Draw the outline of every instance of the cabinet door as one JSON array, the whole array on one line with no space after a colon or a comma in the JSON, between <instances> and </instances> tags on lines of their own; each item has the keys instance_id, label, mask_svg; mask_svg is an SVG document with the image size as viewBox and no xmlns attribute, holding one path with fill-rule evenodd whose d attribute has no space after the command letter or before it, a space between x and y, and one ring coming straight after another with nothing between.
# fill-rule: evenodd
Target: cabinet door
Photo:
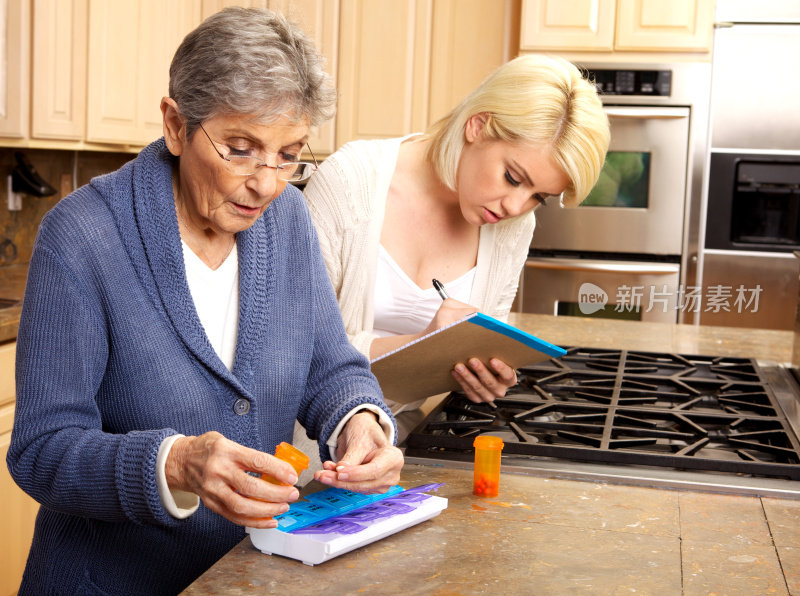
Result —
<instances>
[{"instance_id":1,"label":"cabinet door","mask_svg":"<svg viewBox=\"0 0 800 596\"><path fill-rule=\"evenodd\" d=\"M267 8L281 13L291 20L299 24L305 33L313 39L318 50L326 59L325 70L336 79L338 60L339 18L339 0L203 0L203 19L228 6ZM324 156L333 152L335 148L335 118L316 129L311 131L308 144L316 154Z\"/></svg>"},{"instance_id":2,"label":"cabinet door","mask_svg":"<svg viewBox=\"0 0 800 596\"><path fill-rule=\"evenodd\" d=\"M15 364L16 342L0 344L0 407L13 404L15 397ZM10 429L10 425L7 429L0 427L0 433Z\"/></svg>"},{"instance_id":3,"label":"cabinet door","mask_svg":"<svg viewBox=\"0 0 800 596\"><path fill-rule=\"evenodd\" d=\"M507 36L511 21L512 2L495 0L435 0L433 11L433 24L431 50L430 83L426 127L445 115L475 88L485 77L511 57Z\"/></svg>"},{"instance_id":4,"label":"cabinet door","mask_svg":"<svg viewBox=\"0 0 800 596\"><path fill-rule=\"evenodd\" d=\"M615 0L522 0L521 50L612 51L614 46L614 28Z\"/></svg>"},{"instance_id":5,"label":"cabinet door","mask_svg":"<svg viewBox=\"0 0 800 596\"><path fill-rule=\"evenodd\" d=\"M87 126L87 140L93 142L134 142L139 136L137 113L137 89L139 62L138 55L140 23L138 2L114 2L110 0L91 0L89 7L89 40Z\"/></svg>"},{"instance_id":6,"label":"cabinet door","mask_svg":"<svg viewBox=\"0 0 800 596\"><path fill-rule=\"evenodd\" d=\"M88 12L87 0L34 0L33 11L33 73L31 106L32 114L31 137L49 139L81 140L85 133L86 99L87 24Z\"/></svg>"},{"instance_id":7,"label":"cabinet door","mask_svg":"<svg viewBox=\"0 0 800 596\"><path fill-rule=\"evenodd\" d=\"M139 0L141 25L139 36L138 100L137 118L139 133L136 142L140 144L148 144L163 135L162 114L160 108L161 99L169 94L169 68L174 54L184 37L201 22L201 8L199 0Z\"/></svg>"},{"instance_id":8,"label":"cabinet door","mask_svg":"<svg viewBox=\"0 0 800 596\"><path fill-rule=\"evenodd\" d=\"M200 23L201 9L200 0L141 0L137 2L117 2L113 0L89 0L89 48L87 140L91 142L145 145L162 135L160 99L168 93L168 69L174 52L185 34Z\"/></svg>"},{"instance_id":9,"label":"cabinet door","mask_svg":"<svg viewBox=\"0 0 800 596\"><path fill-rule=\"evenodd\" d=\"M258 8L266 8L268 4L268 0L202 0L202 13L203 19L229 6L251 7Z\"/></svg>"},{"instance_id":10,"label":"cabinet door","mask_svg":"<svg viewBox=\"0 0 800 596\"><path fill-rule=\"evenodd\" d=\"M314 40L316 48L325 58L325 70L332 76L335 84L338 65L339 19L339 0L270 0L268 7L283 14L291 20L299 24L305 33ZM314 152L323 155L332 153L335 149L335 118L311 132L308 143Z\"/></svg>"},{"instance_id":11,"label":"cabinet door","mask_svg":"<svg viewBox=\"0 0 800 596\"><path fill-rule=\"evenodd\" d=\"M713 36L714 0L672 0L668 2L661 0L618 0L616 26L615 49L626 51L710 51Z\"/></svg>"},{"instance_id":12,"label":"cabinet door","mask_svg":"<svg viewBox=\"0 0 800 596\"><path fill-rule=\"evenodd\" d=\"M7 0L0 4L0 74L0 137L22 138L28 136L30 76L30 15L31 9L30 0Z\"/></svg>"},{"instance_id":13,"label":"cabinet door","mask_svg":"<svg viewBox=\"0 0 800 596\"><path fill-rule=\"evenodd\" d=\"M0 594L15 594L19 588L32 539L36 515L38 511L38 504L20 489L11 478L6 465L0 467L0 501L3 505L0 511L0 525L3 529L3 538L0 542ZM11 432L0 432L0 458L4 465L9 448ZM0 408L0 422L4 427L13 417L14 405Z\"/></svg>"},{"instance_id":14,"label":"cabinet door","mask_svg":"<svg viewBox=\"0 0 800 596\"><path fill-rule=\"evenodd\" d=\"M0 345L0 460L1 464L0 469L0 527L2 531L2 540L0 540L0 594L14 594L18 590L31 542L38 504L24 493L13 481L5 464L10 442L14 411L14 363L16 342L12 342Z\"/></svg>"},{"instance_id":15,"label":"cabinet door","mask_svg":"<svg viewBox=\"0 0 800 596\"><path fill-rule=\"evenodd\" d=\"M391 0L342 0L341 9L339 66L338 72L339 108L336 121L337 145L359 138L381 138L401 136L413 132L423 130L428 120L426 100L429 90L429 64L432 0L410 0L406 2Z\"/></svg>"}]
</instances>

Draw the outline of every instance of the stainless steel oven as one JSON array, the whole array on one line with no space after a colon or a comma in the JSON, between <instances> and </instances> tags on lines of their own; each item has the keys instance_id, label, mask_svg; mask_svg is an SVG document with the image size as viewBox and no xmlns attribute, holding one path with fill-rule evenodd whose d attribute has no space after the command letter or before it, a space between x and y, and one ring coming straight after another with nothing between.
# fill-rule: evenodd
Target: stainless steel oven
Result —
<instances>
[{"instance_id":1,"label":"stainless steel oven","mask_svg":"<svg viewBox=\"0 0 800 596\"><path fill-rule=\"evenodd\" d=\"M573 209L550 206L537 210L537 223L530 254L523 273L515 308L523 312L676 322L684 304L683 288L692 239L685 234L693 203L699 200L698 172L702 165L695 162L704 147L704 123L707 110L709 64L694 63L631 65L631 64L582 64L599 88L611 128L609 153L597 184L582 205Z\"/></svg>"},{"instance_id":2,"label":"stainless steel oven","mask_svg":"<svg viewBox=\"0 0 800 596\"><path fill-rule=\"evenodd\" d=\"M545 208L537 210L537 223L533 248L541 249L643 254L680 255L683 232L683 221L687 171L690 110L685 107L637 106L605 106L612 130L609 152L597 185L578 209Z\"/></svg>"}]
</instances>

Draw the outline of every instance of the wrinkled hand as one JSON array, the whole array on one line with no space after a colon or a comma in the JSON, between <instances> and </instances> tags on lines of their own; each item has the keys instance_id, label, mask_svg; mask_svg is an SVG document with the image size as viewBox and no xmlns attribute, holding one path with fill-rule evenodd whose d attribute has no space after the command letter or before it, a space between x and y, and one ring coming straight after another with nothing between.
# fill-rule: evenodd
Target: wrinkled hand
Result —
<instances>
[{"instance_id":1,"label":"wrinkled hand","mask_svg":"<svg viewBox=\"0 0 800 596\"><path fill-rule=\"evenodd\" d=\"M290 502L296 501L300 494L293 485L297 480L297 475L291 465L269 454L243 446L226 438L218 432L209 432L199 436L182 437L176 440L171 449L165 467L167 482L170 489L177 489L197 494L206 507L239 525L260 528L277 527L277 522L271 518L288 510ZM247 470L267 475L284 484L279 485L248 475Z\"/></svg>"},{"instance_id":2,"label":"wrinkled hand","mask_svg":"<svg viewBox=\"0 0 800 596\"><path fill-rule=\"evenodd\" d=\"M493 358L488 361L491 369L486 366L477 358L470 358L467 363L457 363L451 373L462 389L468 399L476 403L487 402L492 402L496 399L504 396L508 389L517 383L517 378L515 370L499 359Z\"/></svg>"},{"instance_id":3,"label":"wrinkled hand","mask_svg":"<svg viewBox=\"0 0 800 596\"><path fill-rule=\"evenodd\" d=\"M352 416L342 430L338 438L336 453L339 462L325 461L322 470L315 472L315 479L323 484L362 493L383 493L393 486L397 485L400 479L400 472L404 462L402 452L390 443L374 414L370 412L363 412Z\"/></svg>"}]
</instances>

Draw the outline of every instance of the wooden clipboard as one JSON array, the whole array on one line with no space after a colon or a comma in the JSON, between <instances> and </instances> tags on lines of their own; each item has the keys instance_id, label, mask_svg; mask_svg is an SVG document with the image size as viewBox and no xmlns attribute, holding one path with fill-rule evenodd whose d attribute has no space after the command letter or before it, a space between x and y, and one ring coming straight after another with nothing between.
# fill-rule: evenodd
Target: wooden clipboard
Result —
<instances>
[{"instance_id":1,"label":"wooden clipboard","mask_svg":"<svg viewBox=\"0 0 800 596\"><path fill-rule=\"evenodd\" d=\"M442 328L371 361L371 370L378 380L385 398L398 403L408 403L461 388L451 375L451 371L457 362L464 362L475 356L488 365L489 358L497 358L516 368L566 354L565 350L483 313L473 313L446 327Z\"/></svg>"}]
</instances>

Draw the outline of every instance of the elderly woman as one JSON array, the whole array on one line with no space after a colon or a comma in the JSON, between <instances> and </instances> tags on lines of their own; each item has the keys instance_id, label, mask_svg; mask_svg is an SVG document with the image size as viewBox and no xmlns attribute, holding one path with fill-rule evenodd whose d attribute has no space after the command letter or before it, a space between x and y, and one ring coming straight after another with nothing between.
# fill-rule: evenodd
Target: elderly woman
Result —
<instances>
[{"instance_id":1,"label":"elderly woman","mask_svg":"<svg viewBox=\"0 0 800 596\"><path fill-rule=\"evenodd\" d=\"M424 133L393 139L350 142L326 160L304 190L350 340L364 355L374 358L477 310L505 320L516 294L520 273L528 254L535 223L534 209L576 206L589 194L601 171L609 142L609 125L595 88L570 62L554 57L526 55L503 64L446 116ZM470 400L490 403L517 382L514 371L498 358L485 363L473 357L450 371ZM435 278L444 283L449 298L443 301L431 282Z\"/></svg>"},{"instance_id":2,"label":"elderly woman","mask_svg":"<svg viewBox=\"0 0 800 596\"><path fill-rule=\"evenodd\" d=\"M384 491L398 481L403 456L393 445L395 425L365 358L349 344L303 197L288 181L305 179L316 166L297 161L311 127L330 116L334 97L311 42L284 18L266 11L231 9L212 16L186 37L171 62L169 97L162 99L164 135L117 172L98 178L61 201L42 221L32 258L18 338L17 411L7 464L17 484L42 504L20 593L167 594L179 592L245 536L245 526L267 529L298 495L293 467L270 455L280 441L290 441L296 419L319 441L325 468L315 475L323 483L364 492ZM265 482L252 474L274 476L282 485Z\"/></svg>"}]
</instances>

